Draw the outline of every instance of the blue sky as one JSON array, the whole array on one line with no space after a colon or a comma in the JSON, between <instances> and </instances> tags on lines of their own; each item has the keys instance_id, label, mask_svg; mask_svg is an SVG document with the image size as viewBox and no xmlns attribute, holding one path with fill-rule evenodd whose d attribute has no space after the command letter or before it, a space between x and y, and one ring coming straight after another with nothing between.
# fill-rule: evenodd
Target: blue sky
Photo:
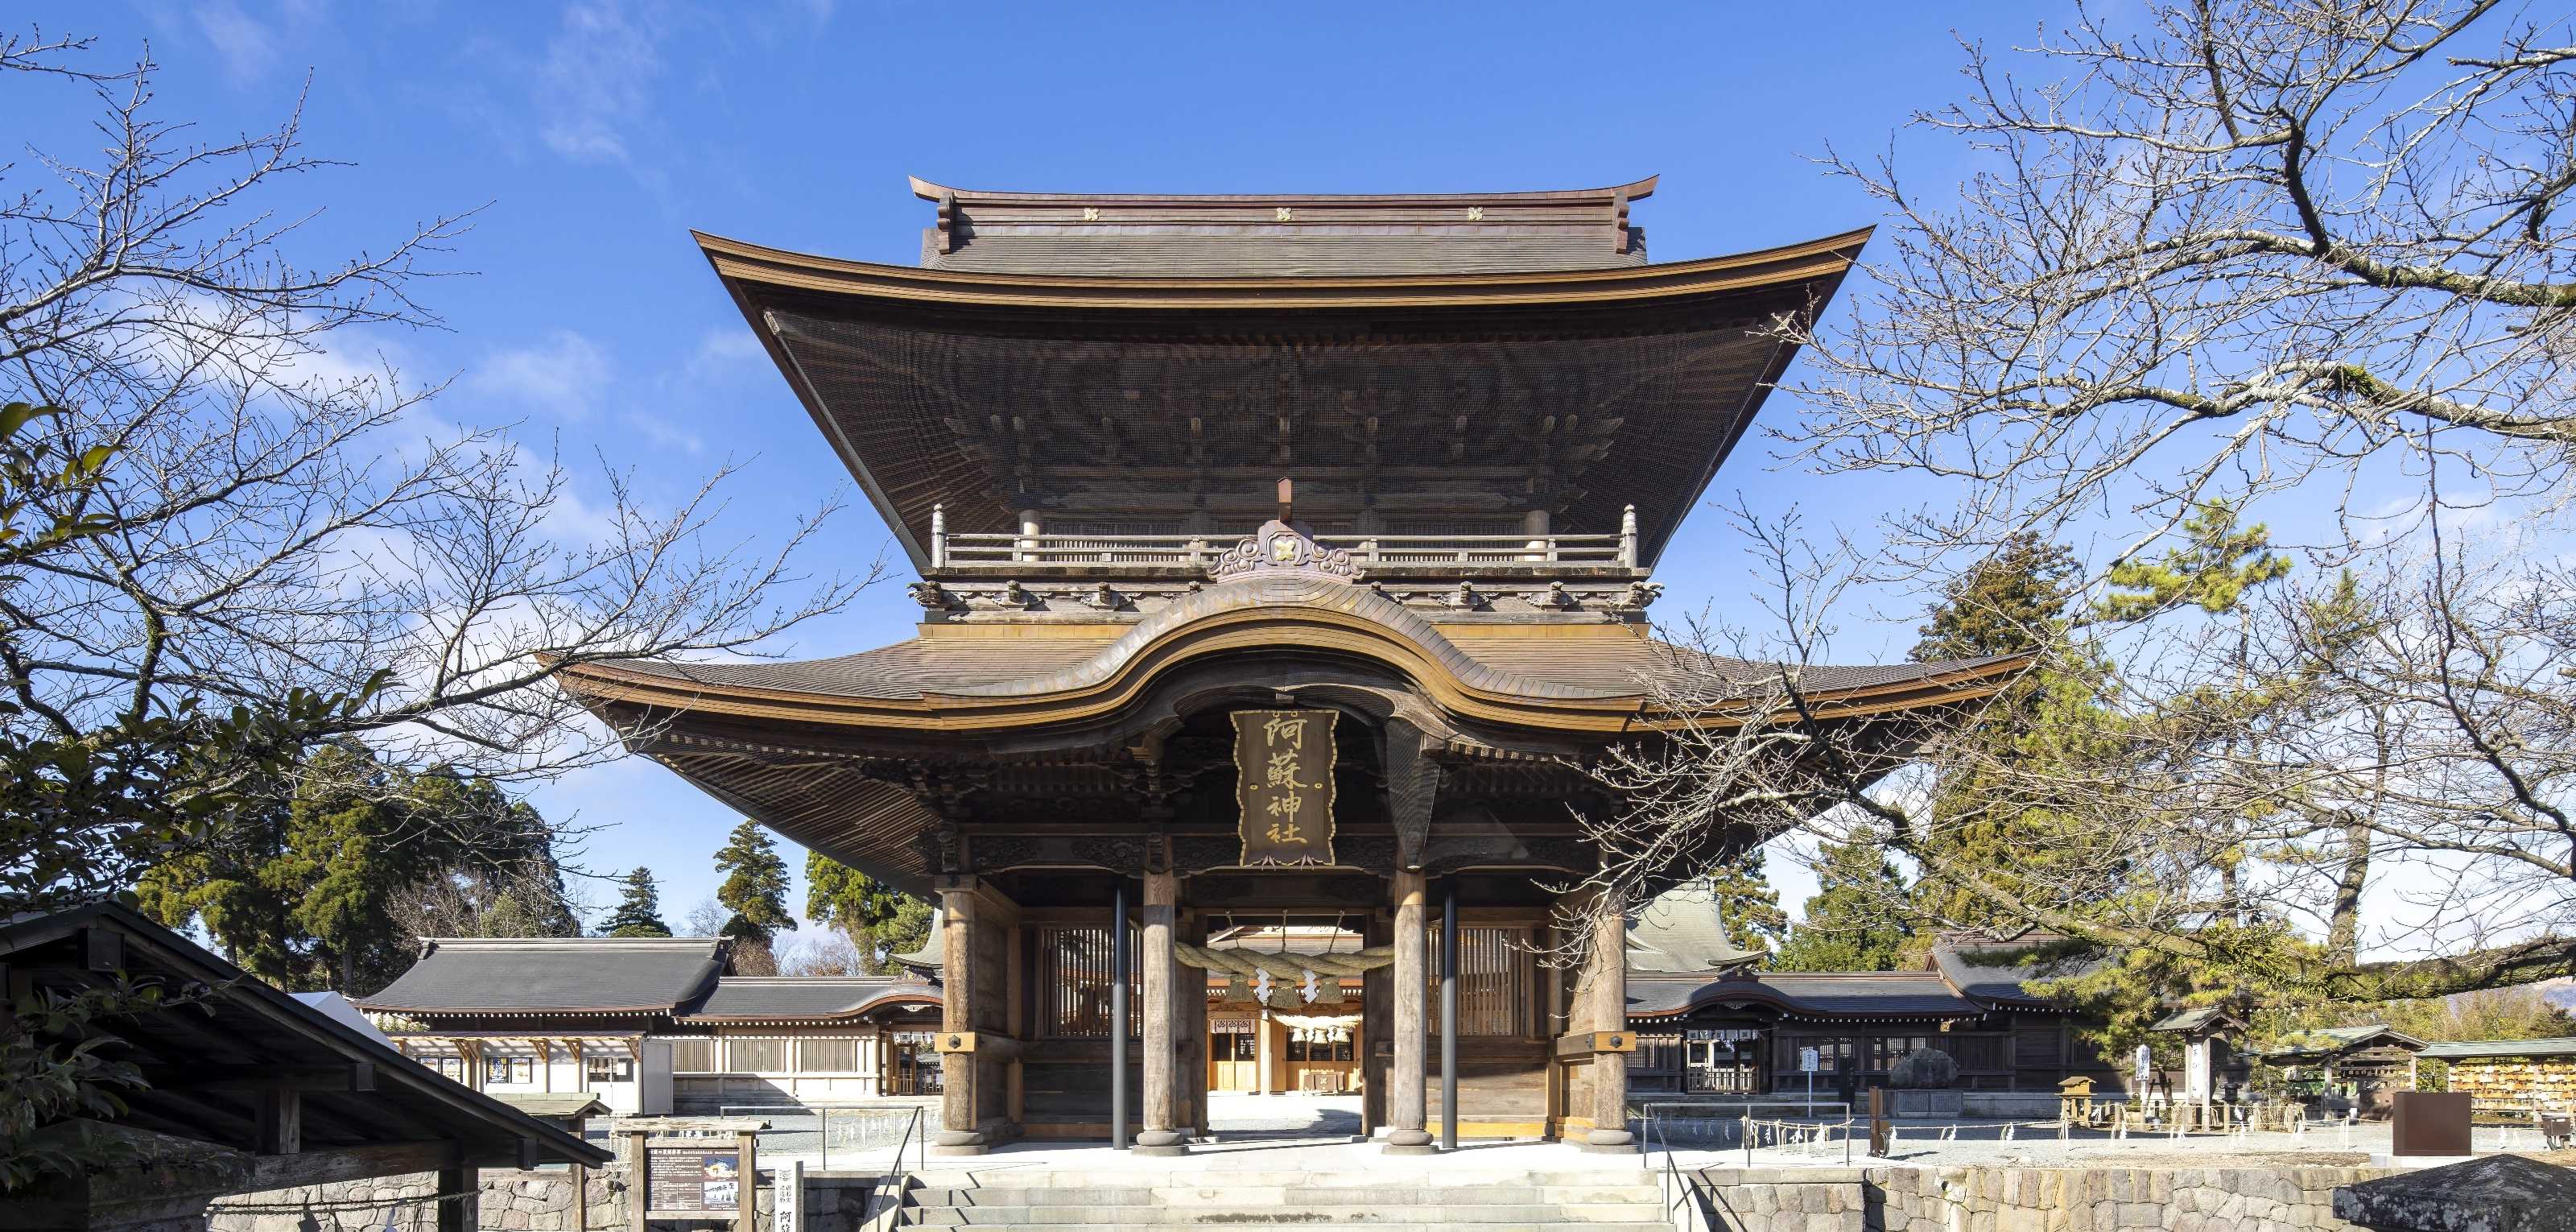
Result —
<instances>
[{"instance_id":1,"label":"blue sky","mask_svg":"<svg viewBox=\"0 0 2576 1232\"><path fill-rule=\"evenodd\" d=\"M2050 6L2024 4L1042 5L739 0L735 4L281 2L17 5L49 34L95 35L101 58L154 57L161 117L194 120L214 135L269 128L302 101L307 152L353 164L291 183L268 203L283 214L323 209L296 242L314 260L387 244L420 219L479 210L446 264L463 273L420 289L446 330L373 333L343 345L382 351L416 381L452 380L438 413L633 472L644 495L676 502L728 461L742 466L724 517L729 535L766 543L847 479L691 244L691 228L777 246L880 262L912 263L932 208L907 193L905 175L986 189L1209 192L1551 189L1664 178L1635 214L1658 260L1716 256L1875 223L1872 205L1808 161L1827 147L1882 149L1911 110L1940 105L1958 90L1958 36L2025 43ZM649 762L630 761L573 775L536 793L542 810L596 827L585 857L596 870L653 867L674 920L715 888L709 858L737 817ZM1776 513L1795 503L1848 526L1935 494L1874 478L1820 479L1780 470L1750 441L1713 487ZM1743 610L1744 561L1717 516L1702 512L1665 558L1663 614ZM913 611L897 578L797 638L798 657L848 652L908 637ZM8 81L12 129L31 145L77 153L96 105L56 85ZM1888 620L1847 625L1835 658L1880 662L1911 644L1919 598L1888 596ZM863 570L887 539L864 505L845 512L808 563L818 572ZM1946 150L1921 149L1913 173L1952 183ZM1776 872L1794 908L1806 879ZM1795 414L1776 397L1765 418Z\"/></svg>"}]
</instances>

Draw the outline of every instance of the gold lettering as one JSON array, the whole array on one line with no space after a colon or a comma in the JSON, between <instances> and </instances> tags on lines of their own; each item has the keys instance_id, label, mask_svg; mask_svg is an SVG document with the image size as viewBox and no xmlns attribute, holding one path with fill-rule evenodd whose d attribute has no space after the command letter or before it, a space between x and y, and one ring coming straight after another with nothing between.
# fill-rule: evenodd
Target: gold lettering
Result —
<instances>
[{"instance_id":1,"label":"gold lettering","mask_svg":"<svg viewBox=\"0 0 2576 1232\"><path fill-rule=\"evenodd\" d=\"M1293 818L1302 808L1302 797L1291 790L1274 797L1268 805L1267 812L1273 816L1288 816Z\"/></svg>"},{"instance_id":2,"label":"gold lettering","mask_svg":"<svg viewBox=\"0 0 2576 1232\"><path fill-rule=\"evenodd\" d=\"M1300 835L1300 830L1293 820L1283 824L1275 823L1268 828L1267 835L1274 843L1308 845L1308 840ZM1278 811L1274 803L1273 812Z\"/></svg>"},{"instance_id":3,"label":"gold lettering","mask_svg":"<svg viewBox=\"0 0 2576 1232\"><path fill-rule=\"evenodd\" d=\"M1318 787L1322 784L1308 784L1297 782L1295 776L1299 769L1297 763L1299 754L1293 751L1274 755L1269 761L1266 772L1266 786L1297 788Z\"/></svg>"},{"instance_id":4,"label":"gold lettering","mask_svg":"<svg viewBox=\"0 0 2576 1232\"><path fill-rule=\"evenodd\" d=\"M1283 715L1275 716L1268 720L1264 727L1267 743L1277 745L1284 736L1291 748L1302 750L1302 736L1307 720L1303 715Z\"/></svg>"}]
</instances>

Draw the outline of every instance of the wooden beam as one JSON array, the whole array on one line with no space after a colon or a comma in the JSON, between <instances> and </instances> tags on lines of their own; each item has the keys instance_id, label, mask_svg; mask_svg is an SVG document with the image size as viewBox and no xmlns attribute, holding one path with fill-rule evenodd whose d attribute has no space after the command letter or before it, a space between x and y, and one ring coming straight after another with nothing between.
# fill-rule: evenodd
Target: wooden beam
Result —
<instances>
[{"instance_id":1,"label":"wooden beam","mask_svg":"<svg viewBox=\"0 0 2576 1232\"><path fill-rule=\"evenodd\" d=\"M1559 1058L1586 1056L1608 1053L1631 1053L1636 1050L1637 1038L1634 1032L1620 1031L1616 1032L1576 1032L1557 1037L1554 1043L1554 1055Z\"/></svg>"},{"instance_id":2,"label":"wooden beam","mask_svg":"<svg viewBox=\"0 0 2576 1232\"><path fill-rule=\"evenodd\" d=\"M461 1166L459 1141L432 1140L387 1143L284 1155L260 1156L255 1162L255 1190L327 1184L385 1176L444 1170Z\"/></svg>"},{"instance_id":3,"label":"wooden beam","mask_svg":"<svg viewBox=\"0 0 2576 1232\"><path fill-rule=\"evenodd\" d=\"M155 1089L176 1090L307 1091L368 1092L376 1091L376 1068L370 1061L341 1064L266 1065L141 1065L144 1080Z\"/></svg>"}]
</instances>

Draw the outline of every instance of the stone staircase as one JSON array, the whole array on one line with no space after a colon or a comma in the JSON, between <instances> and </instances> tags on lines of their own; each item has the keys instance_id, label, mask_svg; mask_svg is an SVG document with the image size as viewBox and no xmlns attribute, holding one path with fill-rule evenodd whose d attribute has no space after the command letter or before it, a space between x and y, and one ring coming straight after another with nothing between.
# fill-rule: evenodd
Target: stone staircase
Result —
<instances>
[{"instance_id":1,"label":"stone staircase","mask_svg":"<svg viewBox=\"0 0 2576 1232\"><path fill-rule=\"evenodd\" d=\"M1007 1228L1014 1232L1101 1232L1116 1228L1318 1229L1367 1228L1387 1232L1434 1232L1471 1228L1481 1232L1673 1232L1653 1173L1641 1171L1528 1172L1459 1170L1237 1171L1133 1171L1121 1168L1082 1173L996 1170L924 1172L911 1178L899 1216L900 1227Z\"/></svg>"}]
</instances>

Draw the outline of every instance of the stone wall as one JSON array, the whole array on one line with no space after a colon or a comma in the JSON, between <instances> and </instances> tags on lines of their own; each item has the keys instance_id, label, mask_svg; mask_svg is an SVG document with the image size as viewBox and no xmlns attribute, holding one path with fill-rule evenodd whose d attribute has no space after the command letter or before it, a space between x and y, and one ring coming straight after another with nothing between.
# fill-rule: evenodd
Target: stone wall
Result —
<instances>
[{"instance_id":1,"label":"stone wall","mask_svg":"<svg viewBox=\"0 0 2576 1232\"><path fill-rule=\"evenodd\" d=\"M208 1232L383 1232L436 1232L436 1209L425 1200L436 1193L434 1172L236 1195L217 1201ZM571 1176L567 1170L482 1170L477 1228L493 1232L623 1232L628 1226L626 1169L621 1165L586 1173L584 1221L573 1217ZM807 1232L856 1232L862 1206L878 1178L873 1175L807 1173ZM772 1226L774 1174L764 1169L756 1194L756 1224L764 1232Z\"/></svg>"},{"instance_id":2,"label":"stone wall","mask_svg":"<svg viewBox=\"0 0 2576 1232\"><path fill-rule=\"evenodd\" d=\"M1875 1167L1871 1168L1711 1168L1697 1174L1715 1226L1733 1232L2126 1232L2133 1229L2178 1232L2347 1232L2355 1227L2332 1216L2334 1188L2388 1173L2362 1168L2201 1168Z\"/></svg>"}]
</instances>

